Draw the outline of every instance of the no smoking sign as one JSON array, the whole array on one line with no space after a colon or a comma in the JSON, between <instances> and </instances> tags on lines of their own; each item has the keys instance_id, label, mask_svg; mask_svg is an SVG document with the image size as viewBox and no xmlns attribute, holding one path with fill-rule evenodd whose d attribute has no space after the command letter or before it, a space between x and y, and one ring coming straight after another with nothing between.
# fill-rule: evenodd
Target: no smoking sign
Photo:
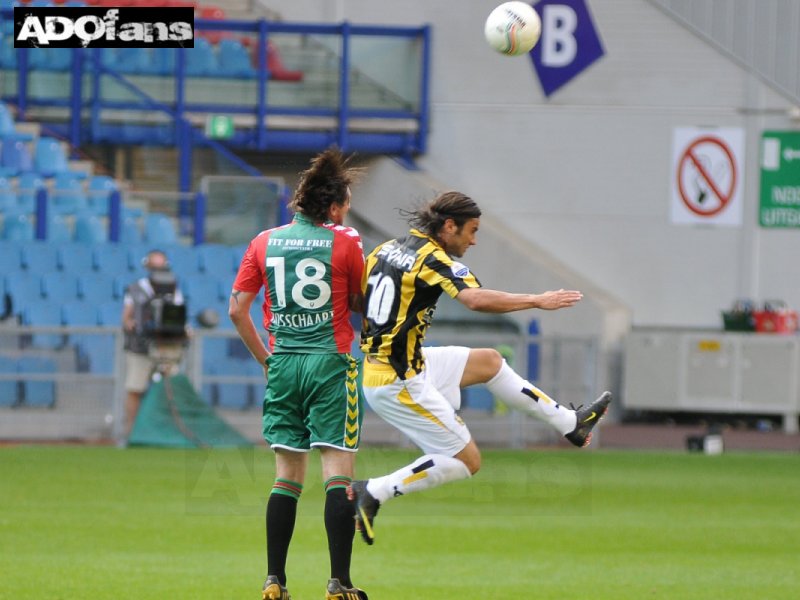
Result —
<instances>
[{"instance_id":1,"label":"no smoking sign","mask_svg":"<svg viewBox=\"0 0 800 600\"><path fill-rule=\"evenodd\" d=\"M673 222L683 224L741 225L742 214L741 181L744 135L741 129L715 129L679 128L675 130L673 148L673 197L671 214Z\"/></svg>"}]
</instances>

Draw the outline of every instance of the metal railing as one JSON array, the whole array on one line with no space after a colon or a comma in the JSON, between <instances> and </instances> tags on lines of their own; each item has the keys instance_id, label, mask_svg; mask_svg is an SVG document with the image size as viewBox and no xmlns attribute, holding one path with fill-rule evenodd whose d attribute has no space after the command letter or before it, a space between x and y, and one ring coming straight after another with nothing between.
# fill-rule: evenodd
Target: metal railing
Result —
<instances>
[{"instance_id":1,"label":"metal railing","mask_svg":"<svg viewBox=\"0 0 800 600\"><path fill-rule=\"evenodd\" d=\"M7 324L0 328L0 439L46 439L119 440L122 433L122 408L124 397L124 358L121 329L114 327L26 327ZM586 404L595 398L599 349L597 340L592 337L558 337L502 334L462 325L457 329L446 326L439 327L431 339L431 344L502 348L517 371L529 377L529 353L535 349L539 378L531 381L562 403ZM251 439L260 436L260 400L264 384L262 369L249 356L235 331L230 329L194 330L181 367L198 392L233 424L242 427ZM468 391L462 407L474 436L485 444L503 447L523 447L535 443L553 443L559 438L533 419L510 410L498 403L471 407ZM368 410L365 442L407 445L405 439ZM240 359L245 369L237 374L209 371L209 353L216 340L227 344L226 356ZM251 396L234 407L221 405L215 398L214 387L234 383ZM39 359L40 368L12 368L30 358ZM92 337L105 339L102 349L87 352ZM103 369L96 370L91 360L101 360Z\"/></svg>"},{"instance_id":2,"label":"metal railing","mask_svg":"<svg viewBox=\"0 0 800 600\"><path fill-rule=\"evenodd\" d=\"M180 190L190 190L191 146L206 145L224 153L233 147L254 150L319 150L335 143L343 150L411 156L425 151L428 130L430 27L368 27L346 23L331 25L259 21L216 21L196 19L195 26L197 34L221 34L249 39L256 49L254 78L237 80L220 74L190 75L187 69L188 54L196 49L176 48L172 70L150 76L120 72L114 63L103 59L105 49L73 49L68 72L31 69L30 52L48 52L48 49L15 49L16 66L4 65L2 97L16 105L21 120L30 112L69 141L75 149L85 142L175 145L180 148ZM308 82L294 83L272 80L268 59L269 42L289 39L287 54L293 51L314 75ZM224 143L204 133L207 115L229 115L236 126ZM413 48L407 52L396 52L395 41ZM13 18L12 10L2 10L3 21ZM314 90L319 100L306 105ZM391 88L402 81L402 89Z\"/></svg>"}]
</instances>

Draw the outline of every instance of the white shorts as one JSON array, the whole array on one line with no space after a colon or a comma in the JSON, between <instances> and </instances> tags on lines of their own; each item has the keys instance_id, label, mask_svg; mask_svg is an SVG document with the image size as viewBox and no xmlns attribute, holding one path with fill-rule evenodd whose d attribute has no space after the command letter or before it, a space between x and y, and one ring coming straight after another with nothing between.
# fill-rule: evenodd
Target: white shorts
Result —
<instances>
[{"instance_id":1,"label":"white shorts","mask_svg":"<svg viewBox=\"0 0 800 600\"><path fill-rule=\"evenodd\" d=\"M385 420L405 434L427 454L441 454L453 456L460 452L471 440L471 434L463 421L456 413L461 401L460 382L469 354L469 348L457 346L422 348L425 364L422 372L404 381L399 379L389 365L364 362L364 394L369 406Z\"/></svg>"},{"instance_id":2,"label":"white shorts","mask_svg":"<svg viewBox=\"0 0 800 600\"><path fill-rule=\"evenodd\" d=\"M126 391L132 392L143 393L149 386L151 378L156 367L156 363L149 355L125 351L126 363L126 370L125 387Z\"/></svg>"}]
</instances>

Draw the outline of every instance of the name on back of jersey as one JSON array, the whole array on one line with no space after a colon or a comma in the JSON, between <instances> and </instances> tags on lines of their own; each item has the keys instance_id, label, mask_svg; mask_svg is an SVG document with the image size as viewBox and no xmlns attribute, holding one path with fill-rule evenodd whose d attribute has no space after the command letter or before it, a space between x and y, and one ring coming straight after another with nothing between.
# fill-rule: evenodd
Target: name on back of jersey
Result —
<instances>
[{"instance_id":1,"label":"name on back of jersey","mask_svg":"<svg viewBox=\"0 0 800 600\"><path fill-rule=\"evenodd\" d=\"M412 269L416 261L417 257L416 253L406 251L401 247L397 247L392 244L385 244L378 252L376 256L385 260L397 268L407 272Z\"/></svg>"},{"instance_id":2,"label":"name on back of jersey","mask_svg":"<svg viewBox=\"0 0 800 600\"><path fill-rule=\"evenodd\" d=\"M303 329L324 323L330 321L333 313L329 310L316 313L283 313L277 312L272 314L271 324L280 327L285 327L297 329Z\"/></svg>"}]
</instances>

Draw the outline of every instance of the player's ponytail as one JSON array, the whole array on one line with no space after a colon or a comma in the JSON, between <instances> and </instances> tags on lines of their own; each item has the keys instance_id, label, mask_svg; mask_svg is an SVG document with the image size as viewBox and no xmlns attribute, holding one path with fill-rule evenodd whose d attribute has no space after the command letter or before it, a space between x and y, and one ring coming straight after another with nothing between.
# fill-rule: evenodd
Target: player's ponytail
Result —
<instances>
[{"instance_id":1,"label":"player's ponytail","mask_svg":"<svg viewBox=\"0 0 800 600\"><path fill-rule=\"evenodd\" d=\"M302 213L317 223L326 221L329 207L334 203L343 204L347 197L347 189L355 179L359 170L348 166L351 157L346 158L338 148L332 147L319 154L312 160L309 168L301 173L300 181L294 195L290 207L293 211Z\"/></svg>"}]
</instances>

